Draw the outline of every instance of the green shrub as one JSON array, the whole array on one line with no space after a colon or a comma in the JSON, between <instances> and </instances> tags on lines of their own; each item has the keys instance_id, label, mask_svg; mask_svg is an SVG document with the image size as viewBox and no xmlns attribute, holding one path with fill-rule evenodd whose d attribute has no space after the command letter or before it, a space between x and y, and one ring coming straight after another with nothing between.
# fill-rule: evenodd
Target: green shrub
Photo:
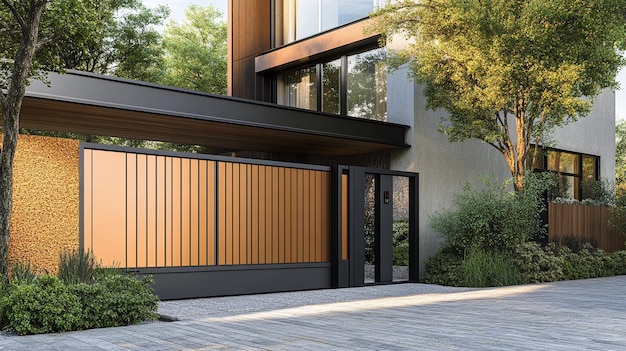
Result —
<instances>
[{"instance_id":1,"label":"green shrub","mask_svg":"<svg viewBox=\"0 0 626 351\"><path fill-rule=\"evenodd\" d=\"M393 221L393 265L398 266L408 266L409 258L409 225L408 221Z\"/></svg>"},{"instance_id":2,"label":"green shrub","mask_svg":"<svg viewBox=\"0 0 626 351\"><path fill-rule=\"evenodd\" d=\"M626 252L625 250L622 250L611 253L610 255L613 260L614 264L615 264L614 271L616 275L626 275Z\"/></svg>"},{"instance_id":3,"label":"green shrub","mask_svg":"<svg viewBox=\"0 0 626 351\"><path fill-rule=\"evenodd\" d=\"M409 260L409 247L408 243L402 243L404 244L394 245L393 250L393 265L396 266L408 266Z\"/></svg>"},{"instance_id":4,"label":"green shrub","mask_svg":"<svg viewBox=\"0 0 626 351\"><path fill-rule=\"evenodd\" d=\"M136 324L148 320L155 319L158 306L158 300L153 291L151 277L138 278L132 275L114 274L104 274L92 284L81 283L70 286L70 290L77 295L82 306L82 329L97 328Z\"/></svg>"},{"instance_id":5,"label":"green shrub","mask_svg":"<svg viewBox=\"0 0 626 351\"><path fill-rule=\"evenodd\" d=\"M468 184L464 187L464 193L455 194L453 202L455 208L442 211L431 217L431 227L444 237L444 245L457 250L462 254L466 249L476 245L483 250L497 252L508 252L516 245L522 244L537 235L543 235L546 229L541 225L540 216L543 205L541 194L546 186L541 178L533 176L525 180L526 187L524 195L506 191L506 185L497 185L494 180L484 182L486 187L475 189Z\"/></svg>"},{"instance_id":6,"label":"green shrub","mask_svg":"<svg viewBox=\"0 0 626 351\"><path fill-rule=\"evenodd\" d=\"M618 230L621 234L626 235L626 190L622 188L617 189L615 199L615 206L611 207L610 209L609 226Z\"/></svg>"},{"instance_id":7,"label":"green shrub","mask_svg":"<svg viewBox=\"0 0 626 351\"><path fill-rule=\"evenodd\" d=\"M488 287L515 285L521 283L521 276L519 270L507 253L489 252L481 249L475 246L468 250L461 264L461 268L464 278L464 286L469 287Z\"/></svg>"},{"instance_id":8,"label":"green shrub","mask_svg":"<svg viewBox=\"0 0 626 351\"><path fill-rule=\"evenodd\" d=\"M14 282L9 294L3 298L2 304L4 328L22 335L68 331L73 330L79 325L81 312L79 301L56 276L44 275L39 277L31 283L19 282Z\"/></svg>"},{"instance_id":9,"label":"green shrub","mask_svg":"<svg viewBox=\"0 0 626 351\"><path fill-rule=\"evenodd\" d=\"M64 251L60 256L58 268L58 277L67 284L90 283L94 280L94 271L97 267L97 261L91 250L86 251L80 250L73 250L71 251Z\"/></svg>"},{"instance_id":10,"label":"green shrub","mask_svg":"<svg viewBox=\"0 0 626 351\"><path fill-rule=\"evenodd\" d=\"M616 264L612 257L604 252L603 250L594 248L590 243L585 243L579 250L574 251L567 247L558 247L559 253L564 259L563 265L564 279L570 280L573 279L585 279L589 278L610 276L615 275L615 270Z\"/></svg>"},{"instance_id":11,"label":"green shrub","mask_svg":"<svg viewBox=\"0 0 626 351\"><path fill-rule=\"evenodd\" d=\"M431 284L435 284L453 286L463 286L464 282L463 274L461 265L462 261L462 258L456 251L450 250L444 247L436 254L426 259L424 263L425 265L425 273L422 282Z\"/></svg>"},{"instance_id":12,"label":"green shrub","mask_svg":"<svg viewBox=\"0 0 626 351\"><path fill-rule=\"evenodd\" d=\"M598 180L586 180L581 182L582 193L582 197L585 202L591 205L600 206L613 206L615 202L615 197L616 189L614 183L605 178Z\"/></svg>"},{"instance_id":13,"label":"green shrub","mask_svg":"<svg viewBox=\"0 0 626 351\"><path fill-rule=\"evenodd\" d=\"M513 260L521 273L522 283L536 283L556 281L563 279L563 259L555 255L553 250L554 244L550 245L547 250L541 247L541 245L535 242L526 242L515 247L513 251Z\"/></svg>"}]
</instances>

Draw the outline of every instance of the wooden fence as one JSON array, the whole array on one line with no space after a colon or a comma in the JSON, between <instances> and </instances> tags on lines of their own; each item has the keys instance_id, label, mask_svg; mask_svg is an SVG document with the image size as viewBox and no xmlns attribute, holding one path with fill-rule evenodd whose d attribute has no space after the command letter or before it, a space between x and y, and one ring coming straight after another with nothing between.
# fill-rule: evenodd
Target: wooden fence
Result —
<instances>
[{"instance_id":1,"label":"wooden fence","mask_svg":"<svg viewBox=\"0 0 626 351\"><path fill-rule=\"evenodd\" d=\"M548 208L548 238L550 242L558 242L566 238L574 238L589 242L602 249L608 252L612 252L624 249L625 236L616 230L608 226L608 222L610 214L608 207L589 206L574 204L567 204L549 203Z\"/></svg>"}]
</instances>

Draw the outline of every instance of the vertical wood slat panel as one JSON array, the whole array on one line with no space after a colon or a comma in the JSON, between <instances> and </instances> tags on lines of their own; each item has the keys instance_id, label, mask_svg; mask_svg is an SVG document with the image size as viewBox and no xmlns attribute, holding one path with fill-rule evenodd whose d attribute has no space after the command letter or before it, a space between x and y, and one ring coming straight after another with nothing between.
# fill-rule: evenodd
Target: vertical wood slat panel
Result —
<instances>
[{"instance_id":1,"label":"vertical wood slat panel","mask_svg":"<svg viewBox=\"0 0 626 351\"><path fill-rule=\"evenodd\" d=\"M293 263L292 254L292 248L294 244L292 241L292 198L291 196L292 178L291 174L293 170L287 167L284 171L284 179L283 186L284 192L283 196L284 206L284 228L285 250L285 263Z\"/></svg>"},{"instance_id":2,"label":"vertical wood slat panel","mask_svg":"<svg viewBox=\"0 0 626 351\"><path fill-rule=\"evenodd\" d=\"M218 213L218 247L219 245L218 254L218 264L222 265L226 264L226 257L227 253L226 238L227 232L226 217L227 211L223 210L227 207L227 197L226 193L227 189L226 168L226 164L222 163L218 163L218 208L221 209Z\"/></svg>"},{"instance_id":3,"label":"vertical wood slat panel","mask_svg":"<svg viewBox=\"0 0 626 351\"><path fill-rule=\"evenodd\" d=\"M325 262L329 260L330 232L330 176L328 172L278 166L242 164L224 161L212 161L177 157L103 151L101 152L120 155L123 165L115 169L125 168L124 180L118 182L126 194L121 207L124 239L114 240L117 251L122 246L122 256L116 262L127 268L148 267L168 267L247 264L271 264L305 262ZM90 216L93 201L90 190L85 190L85 247L90 247L90 229L95 221ZM99 180L100 185L93 184L91 171L84 170L86 188L108 187L105 180ZM88 150L85 157L87 165L93 152ZM105 236L96 234L96 241Z\"/></svg>"},{"instance_id":4,"label":"vertical wood slat panel","mask_svg":"<svg viewBox=\"0 0 626 351\"><path fill-rule=\"evenodd\" d=\"M604 251L611 252L624 249L624 236L620 234L617 230L608 227L609 211L608 207L587 206L575 204L566 204L548 203L548 238L550 242L558 242L566 237L572 237L591 242Z\"/></svg>"},{"instance_id":5,"label":"vertical wood slat panel","mask_svg":"<svg viewBox=\"0 0 626 351\"><path fill-rule=\"evenodd\" d=\"M260 244L259 246L261 232L260 231L259 215L260 207L260 182L259 166L254 164L251 168L250 183L250 200L251 202L249 207L251 212L250 219L251 220L250 227L252 244L251 249L251 264L259 264L260 256Z\"/></svg>"}]
</instances>

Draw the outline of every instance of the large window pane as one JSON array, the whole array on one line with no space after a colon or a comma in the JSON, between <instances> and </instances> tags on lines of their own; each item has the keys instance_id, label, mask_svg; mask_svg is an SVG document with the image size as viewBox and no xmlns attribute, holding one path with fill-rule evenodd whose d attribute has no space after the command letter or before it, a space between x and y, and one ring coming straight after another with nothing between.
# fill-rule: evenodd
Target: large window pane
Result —
<instances>
[{"instance_id":1,"label":"large window pane","mask_svg":"<svg viewBox=\"0 0 626 351\"><path fill-rule=\"evenodd\" d=\"M340 112L340 83L341 61L340 59L330 62L322 64L322 111L330 113L339 114Z\"/></svg>"},{"instance_id":2,"label":"large window pane","mask_svg":"<svg viewBox=\"0 0 626 351\"><path fill-rule=\"evenodd\" d=\"M376 7L385 5L383 0L283 0L281 4L282 8L280 10L283 16L283 26L281 43L286 44L295 40L299 40L343 25L361 19L366 18Z\"/></svg>"},{"instance_id":3,"label":"large window pane","mask_svg":"<svg viewBox=\"0 0 626 351\"><path fill-rule=\"evenodd\" d=\"M313 110L317 110L317 80L315 67L309 67L291 73L285 74L284 78L285 90L285 105L290 106Z\"/></svg>"},{"instance_id":4,"label":"large window pane","mask_svg":"<svg viewBox=\"0 0 626 351\"><path fill-rule=\"evenodd\" d=\"M597 157L591 156L583 156L583 171L582 178L583 176L583 181L592 181L598 179L597 170Z\"/></svg>"},{"instance_id":5,"label":"large window pane","mask_svg":"<svg viewBox=\"0 0 626 351\"><path fill-rule=\"evenodd\" d=\"M574 174L579 174L578 163L578 155L573 153L554 151L550 151L548 154L548 170L553 171Z\"/></svg>"},{"instance_id":6,"label":"large window pane","mask_svg":"<svg viewBox=\"0 0 626 351\"><path fill-rule=\"evenodd\" d=\"M296 25L297 29L296 38L297 40L314 35L320 32L319 4L319 0L297 0L297 4L296 9L297 15Z\"/></svg>"},{"instance_id":7,"label":"large window pane","mask_svg":"<svg viewBox=\"0 0 626 351\"><path fill-rule=\"evenodd\" d=\"M347 99L347 107L348 115L351 116L386 121L387 113L386 103L387 99L386 85L387 71L385 61L385 49L381 48L348 57Z\"/></svg>"}]
</instances>

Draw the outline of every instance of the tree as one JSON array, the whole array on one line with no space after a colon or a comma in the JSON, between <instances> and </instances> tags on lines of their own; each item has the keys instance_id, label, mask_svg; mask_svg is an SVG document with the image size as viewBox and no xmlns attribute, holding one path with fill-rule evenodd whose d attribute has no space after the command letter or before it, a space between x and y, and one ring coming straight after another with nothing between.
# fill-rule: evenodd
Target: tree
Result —
<instances>
[{"instance_id":1,"label":"tree","mask_svg":"<svg viewBox=\"0 0 626 351\"><path fill-rule=\"evenodd\" d=\"M226 94L227 90L227 25L218 19L222 16L217 9L210 5L206 7L191 5L185 11L186 19L181 25L172 20L166 27L163 40L166 53L164 64L166 68L164 83L170 85L195 90L218 94Z\"/></svg>"},{"instance_id":2,"label":"tree","mask_svg":"<svg viewBox=\"0 0 626 351\"><path fill-rule=\"evenodd\" d=\"M91 7L84 12L84 23L60 45L64 48L58 52L61 65L66 69L74 69L101 74L113 75L119 77L154 82L161 81L160 69L163 57L162 37L155 27L161 25L169 15L169 9L163 5L153 9L148 9L138 0L106 0L100 1L86 0L82 2ZM70 4L62 11L68 13L76 4Z\"/></svg>"},{"instance_id":3,"label":"tree","mask_svg":"<svg viewBox=\"0 0 626 351\"><path fill-rule=\"evenodd\" d=\"M0 274L6 274L8 269L8 246L10 238L10 226L12 210L13 166L19 128L19 117L26 87L30 79L45 80L46 72L54 71L61 72L68 67L77 68L68 64L73 56L80 64L81 53L88 52L101 37L102 27L102 18L106 18L108 12L102 7L109 3L119 7L135 0L113 0L106 2L95 0L65 0L61 1L39 0L0 0L0 68L0 115L3 121L3 139L0 154ZM101 61L93 59L92 64Z\"/></svg>"},{"instance_id":4,"label":"tree","mask_svg":"<svg viewBox=\"0 0 626 351\"><path fill-rule=\"evenodd\" d=\"M0 99L1 115L3 119L3 142L0 154L0 274L6 276L8 269L8 248L10 236L10 223L12 210L13 167L19 124L19 118L21 107L29 77L33 76L33 68L38 68L33 63L35 55L47 38L39 38L42 15L49 0L0 0L0 3L9 11L1 11L0 18L0 37L2 41L0 52L3 58L1 70ZM9 56L13 59L5 59Z\"/></svg>"},{"instance_id":5,"label":"tree","mask_svg":"<svg viewBox=\"0 0 626 351\"><path fill-rule=\"evenodd\" d=\"M615 86L615 77L624 60L617 52L626 48L626 18L623 11L626 6L626 0L599 0L595 1L573 0L400 0L374 12L375 23L371 29L381 32L387 41L399 34L410 40L403 50L396 52L392 62L392 68L407 63L417 82L423 84L428 108L433 109L444 108L448 113L438 128L452 141L462 141L473 138L481 140L493 146L503 155L515 181L515 189L523 193L523 179L525 170L533 164L536 152L532 144L545 145L555 127L562 126L588 114L595 98L602 89Z\"/></svg>"}]
</instances>

